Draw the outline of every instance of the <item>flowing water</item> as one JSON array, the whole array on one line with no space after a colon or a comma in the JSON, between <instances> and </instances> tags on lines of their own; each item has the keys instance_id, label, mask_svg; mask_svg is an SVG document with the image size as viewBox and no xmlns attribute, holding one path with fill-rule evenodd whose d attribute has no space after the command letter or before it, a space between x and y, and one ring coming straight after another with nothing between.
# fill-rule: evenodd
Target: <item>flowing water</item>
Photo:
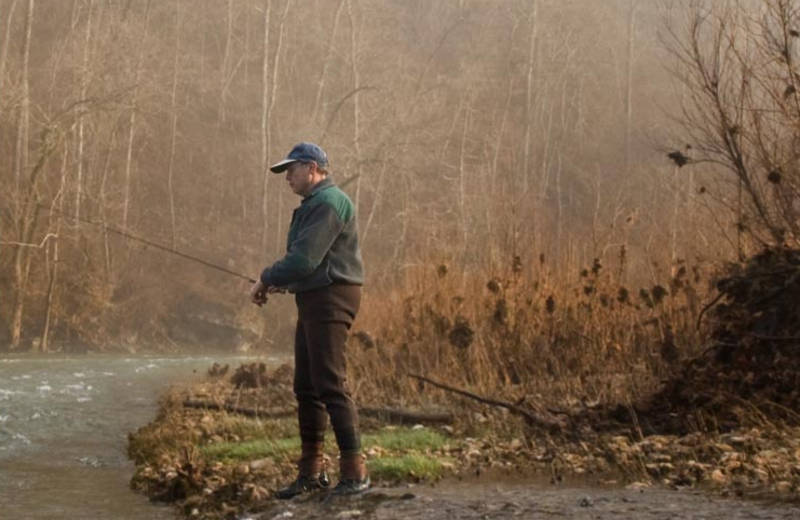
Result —
<instances>
[{"instance_id":1,"label":"flowing water","mask_svg":"<svg viewBox=\"0 0 800 520\"><path fill-rule=\"evenodd\" d=\"M154 419L158 398L171 384L199 377L214 362L234 365L254 358L218 357L25 356L0 358L0 520L166 520L175 518L174 508L154 504L130 490L128 484L134 468L126 455L127 434ZM715 498L693 491L676 492L663 489L633 490L587 484L552 486L543 481L467 479L463 482L445 482L435 486L417 486L409 488L377 488L363 496L342 501L319 495L289 502L273 502L258 514L246 515L242 520L355 518L393 520L420 518L436 520L466 519L565 518L600 520L637 519L666 520L684 518L715 520L773 519L787 520L800 518L800 509L797 505Z\"/></svg>"},{"instance_id":2,"label":"flowing water","mask_svg":"<svg viewBox=\"0 0 800 520\"><path fill-rule=\"evenodd\" d=\"M175 518L172 508L153 504L128 488L134 467L126 455L127 434L152 420L156 414L158 397L173 383L198 377L214 362L234 365L254 358L226 356L210 357L143 357L86 355L76 356L17 356L0 358L0 519L5 520L158 520Z\"/></svg>"}]
</instances>

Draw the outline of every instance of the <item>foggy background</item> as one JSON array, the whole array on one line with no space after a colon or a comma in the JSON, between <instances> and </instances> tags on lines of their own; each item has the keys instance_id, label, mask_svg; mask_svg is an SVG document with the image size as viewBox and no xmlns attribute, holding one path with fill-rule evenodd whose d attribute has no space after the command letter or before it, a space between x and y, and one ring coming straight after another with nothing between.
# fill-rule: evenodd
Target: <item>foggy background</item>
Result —
<instances>
[{"instance_id":1,"label":"foggy background","mask_svg":"<svg viewBox=\"0 0 800 520\"><path fill-rule=\"evenodd\" d=\"M0 167L2 171L2 250L0 254L1 343L45 349L50 344L157 345L164 349L203 343L232 348L238 344L280 344L292 330L290 297L273 297L264 315L247 302L248 283L120 237L74 218L90 219L253 277L282 254L292 210L300 201L267 166L283 158L298 140L315 141L328 152L333 172L357 206L369 299L402 289L408 276L444 265L466 285L508 268L527 277L545 265L556 278L573 279L597 258L631 283L644 282L684 260L726 258L734 249L731 222L713 213L714 203L699 194L713 190L713 173L677 168L665 151L683 145L670 119L683 93L669 71L670 58L660 41L670 3L629 0L393 0L207 0L0 0Z\"/></svg>"}]
</instances>

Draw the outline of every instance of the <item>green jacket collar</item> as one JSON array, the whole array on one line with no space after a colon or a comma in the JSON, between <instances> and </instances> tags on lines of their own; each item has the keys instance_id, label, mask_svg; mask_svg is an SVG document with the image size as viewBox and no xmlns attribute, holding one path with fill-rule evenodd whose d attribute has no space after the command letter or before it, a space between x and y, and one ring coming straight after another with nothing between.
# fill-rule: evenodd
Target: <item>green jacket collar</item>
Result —
<instances>
[{"instance_id":1,"label":"green jacket collar","mask_svg":"<svg viewBox=\"0 0 800 520\"><path fill-rule=\"evenodd\" d=\"M319 192L331 187L335 186L335 182L333 181L332 177L329 176L324 179L315 185L309 193L303 198L303 202L310 199L315 196Z\"/></svg>"}]
</instances>

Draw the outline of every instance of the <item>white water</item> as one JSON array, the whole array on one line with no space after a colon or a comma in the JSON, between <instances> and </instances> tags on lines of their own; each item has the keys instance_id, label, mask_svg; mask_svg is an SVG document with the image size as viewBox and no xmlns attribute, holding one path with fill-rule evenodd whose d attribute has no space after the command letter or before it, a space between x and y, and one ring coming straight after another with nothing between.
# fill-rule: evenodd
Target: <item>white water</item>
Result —
<instances>
[{"instance_id":1,"label":"white water","mask_svg":"<svg viewBox=\"0 0 800 520\"><path fill-rule=\"evenodd\" d=\"M165 520L175 518L171 508L153 504L128 488L133 466L126 456L127 434L151 421L155 416L158 397L173 383L201 376L213 362L235 365L253 358L227 356L139 357L85 355L81 356L14 356L0 359L0 520Z\"/></svg>"}]
</instances>

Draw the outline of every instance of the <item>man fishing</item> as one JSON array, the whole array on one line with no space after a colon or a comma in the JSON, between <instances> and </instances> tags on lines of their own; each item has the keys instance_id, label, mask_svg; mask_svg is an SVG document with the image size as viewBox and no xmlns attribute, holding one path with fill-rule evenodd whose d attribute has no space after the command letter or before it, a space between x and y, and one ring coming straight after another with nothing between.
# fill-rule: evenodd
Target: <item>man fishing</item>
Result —
<instances>
[{"instance_id":1,"label":"man fishing","mask_svg":"<svg viewBox=\"0 0 800 520\"><path fill-rule=\"evenodd\" d=\"M294 390L298 404L298 417L301 447L297 479L276 493L276 498L285 499L330 487L323 456L323 442L329 416L340 453L340 480L331 493L339 495L357 494L369 489L370 482L360 444L357 409L346 384L346 343L348 332L359 309L363 272L354 205L348 196L335 185L327 170L329 162L326 153L314 143L303 142L296 145L286 158L269 168L275 173L286 173L286 179L293 192L303 198L294 212L289 230L285 256L265 269L250 291L251 301L260 306L267 302L267 294L285 290L294 293L298 312L295 340Z\"/></svg>"}]
</instances>

